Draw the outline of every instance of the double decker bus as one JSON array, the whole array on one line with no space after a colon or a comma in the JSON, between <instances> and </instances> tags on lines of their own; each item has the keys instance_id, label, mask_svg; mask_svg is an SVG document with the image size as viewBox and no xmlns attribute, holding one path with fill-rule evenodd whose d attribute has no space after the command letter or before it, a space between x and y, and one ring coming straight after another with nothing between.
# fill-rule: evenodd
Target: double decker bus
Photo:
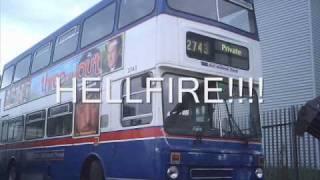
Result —
<instances>
[{"instance_id":1,"label":"double decker bus","mask_svg":"<svg viewBox=\"0 0 320 180\"><path fill-rule=\"evenodd\" d=\"M252 94L247 78L261 78L261 60L253 2L249 0L104 0L55 32L4 66L0 95L0 169L1 179L10 180L58 180L151 179L155 180L174 179L263 179L263 158L261 140L258 97L254 89ZM199 80L199 89L192 94L198 96L200 102L195 102L188 92L183 93L179 102L178 95L180 78L191 78ZM204 103L204 77L218 77L224 80L209 83L211 88L223 88L222 92L209 95L221 99L224 103ZM91 98L102 99L99 103L82 103L81 93L84 87L77 87L88 77L100 77L98 81L83 84L102 90L88 93ZM162 92L152 93L150 103L146 102L147 88L145 84L148 77L161 78L162 82L154 82L151 86L161 88ZM61 93L60 101L56 101L58 88L75 87L77 102L73 101L74 93L68 92ZM243 89L237 81L228 89L228 78L244 78ZM127 97L134 99L143 99L142 103L127 103ZM180 86L194 88L194 83L186 81ZM233 93L233 102L228 101L231 89ZM254 80L253 86L255 90L258 82ZM129 78L130 84L126 83Z\"/></svg>"}]
</instances>

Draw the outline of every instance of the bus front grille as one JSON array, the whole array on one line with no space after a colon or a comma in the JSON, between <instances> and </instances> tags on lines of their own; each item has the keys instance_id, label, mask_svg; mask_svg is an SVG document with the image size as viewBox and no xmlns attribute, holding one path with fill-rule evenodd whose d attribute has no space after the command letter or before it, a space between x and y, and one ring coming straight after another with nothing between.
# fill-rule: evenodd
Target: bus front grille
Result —
<instances>
[{"instance_id":1,"label":"bus front grille","mask_svg":"<svg viewBox=\"0 0 320 180\"><path fill-rule=\"evenodd\" d=\"M233 169L227 168L193 168L195 169L190 169L190 175L191 179L198 180L225 180L232 179L233 173Z\"/></svg>"}]
</instances>

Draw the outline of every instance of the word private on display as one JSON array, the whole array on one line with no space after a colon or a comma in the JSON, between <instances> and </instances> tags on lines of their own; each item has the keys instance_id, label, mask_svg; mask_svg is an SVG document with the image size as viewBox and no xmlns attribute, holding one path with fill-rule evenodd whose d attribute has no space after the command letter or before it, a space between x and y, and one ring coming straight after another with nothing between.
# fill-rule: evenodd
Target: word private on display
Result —
<instances>
[{"instance_id":1,"label":"word private on display","mask_svg":"<svg viewBox=\"0 0 320 180\"><path fill-rule=\"evenodd\" d=\"M168 95L168 102L173 103L175 97L178 97L178 103L183 103L185 97L193 99L195 103L223 103L226 101L233 104L235 97L239 103L243 103L245 98L250 103L254 103L254 97L259 96L258 102L263 104L263 78L259 78L259 83L258 87L259 93L255 93L254 88L254 78L249 78L245 86L244 79L240 78L236 81L232 78L227 79L227 81L219 77L207 77L201 80L196 78L187 77L183 77L175 79L171 78L166 79L162 78L155 78L147 77L143 80L142 85L146 93L145 103L142 99L133 99L129 96L127 96L123 99L112 99L111 94L111 83L110 79L106 79L106 92L105 99L108 104L120 104L124 101L130 104L151 103L151 98L153 93L162 93L164 90L169 92ZM79 84L76 78L72 78L72 87L61 87L59 76L56 80L56 99L59 104L60 102L62 93L72 93L73 103L89 103L91 104L102 103L101 90L101 78L92 77L88 78L83 78ZM126 94L130 94L131 90L131 79L127 78L125 81L125 90ZM162 88L162 85L166 81L169 88ZM174 87L179 87L176 89L172 88ZM81 102L77 101L81 100Z\"/></svg>"}]
</instances>

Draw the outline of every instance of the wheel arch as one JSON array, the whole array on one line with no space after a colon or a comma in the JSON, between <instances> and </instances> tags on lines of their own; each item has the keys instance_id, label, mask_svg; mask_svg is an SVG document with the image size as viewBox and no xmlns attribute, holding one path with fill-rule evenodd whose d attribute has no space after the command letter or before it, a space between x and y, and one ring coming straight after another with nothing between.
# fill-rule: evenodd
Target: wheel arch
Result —
<instances>
[{"instance_id":1,"label":"wheel arch","mask_svg":"<svg viewBox=\"0 0 320 180\"><path fill-rule=\"evenodd\" d=\"M81 166L80 176L81 180L87 180L87 177L89 172L89 168L92 162L94 161L98 161L103 171L104 178L105 176L106 178L106 170L105 165L103 160L98 154L94 153L90 153L83 162Z\"/></svg>"},{"instance_id":2,"label":"wheel arch","mask_svg":"<svg viewBox=\"0 0 320 180\"><path fill-rule=\"evenodd\" d=\"M10 157L7 165L7 169L6 169L8 173L10 169L14 164L14 166L18 165L15 163L17 163L16 159L14 156Z\"/></svg>"}]
</instances>

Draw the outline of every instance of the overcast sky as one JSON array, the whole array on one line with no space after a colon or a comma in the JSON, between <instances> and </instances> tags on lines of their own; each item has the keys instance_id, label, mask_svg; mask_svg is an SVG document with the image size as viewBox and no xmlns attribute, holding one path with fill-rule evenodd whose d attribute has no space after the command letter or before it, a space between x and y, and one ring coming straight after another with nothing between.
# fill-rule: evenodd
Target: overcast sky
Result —
<instances>
[{"instance_id":1,"label":"overcast sky","mask_svg":"<svg viewBox=\"0 0 320 180\"><path fill-rule=\"evenodd\" d=\"M80 14L100 1L101 0L0 0L0 71L2 71L2 66L9 61L56 30Z\"/></svg>"}]
</instances>

